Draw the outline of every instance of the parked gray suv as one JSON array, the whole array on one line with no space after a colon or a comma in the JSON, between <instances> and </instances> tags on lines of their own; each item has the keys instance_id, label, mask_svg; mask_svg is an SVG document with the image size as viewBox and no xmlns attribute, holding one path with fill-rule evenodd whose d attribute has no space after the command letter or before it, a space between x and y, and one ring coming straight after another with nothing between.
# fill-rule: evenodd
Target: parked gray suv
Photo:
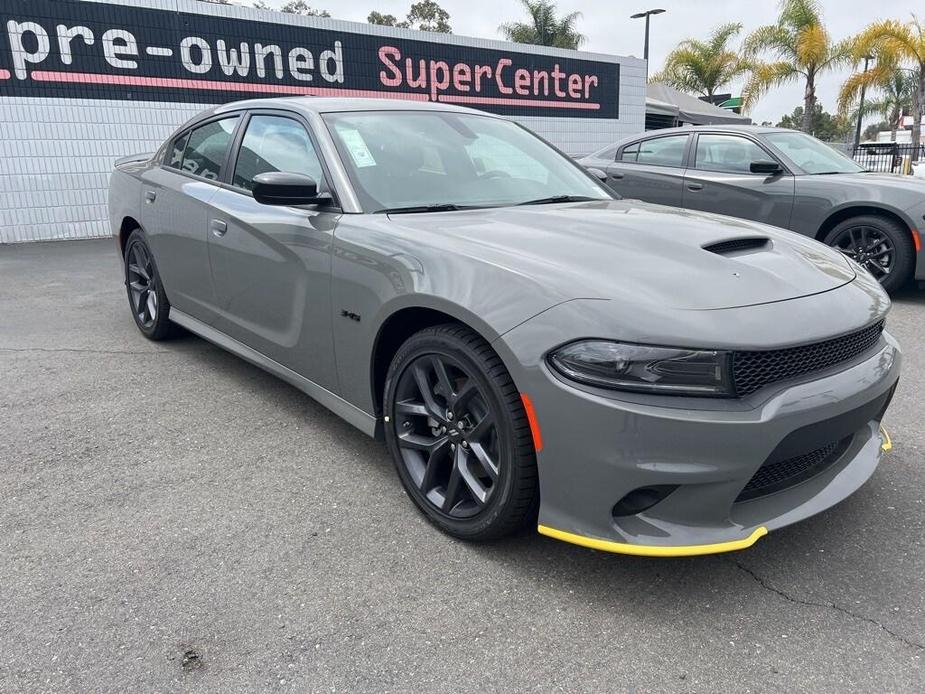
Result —
<instances>
[{"instance_id":1,"label":"parked gray suv","mask_svg":"<svg viewBox=\"0 0 925 694\"><path fill-rule=\"evenodd\" d=\"M925 181L907 177L866 172L860 165L813 137L797 131L755 126L703 126L660 130L630 137L579 160L624 197L690 209L718 213L768 223L804 234L837 248L866 268L891 292L912 278L925 280L925 259L919 233L925 219Z\"/></svg>"}]
</instances>

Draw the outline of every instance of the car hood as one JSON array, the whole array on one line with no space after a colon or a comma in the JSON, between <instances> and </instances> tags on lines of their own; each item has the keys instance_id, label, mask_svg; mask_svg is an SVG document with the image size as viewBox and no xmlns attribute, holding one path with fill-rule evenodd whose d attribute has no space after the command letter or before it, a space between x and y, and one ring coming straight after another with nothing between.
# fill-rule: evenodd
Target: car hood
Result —
<instances>
[{"instance_id":1,"label":"car hood","mask_svg":"<svg viewBox=\"0 0 925 694\"><path fill-rule=\"evenodd\" d=\"M576 298L620 299L667 308L695 310L731 308L782 301L829 291L854 280L856 272L841 254L815 241L778 228L738 219L627 200L495 208L436 213L390 215L396 232L409 235L422 250L443 251L452 258L465 256L532 278L564 300ZM704 248L724 241L758 238L767 240L760 248L711 252Z\"/></svg>"}]
</instances>

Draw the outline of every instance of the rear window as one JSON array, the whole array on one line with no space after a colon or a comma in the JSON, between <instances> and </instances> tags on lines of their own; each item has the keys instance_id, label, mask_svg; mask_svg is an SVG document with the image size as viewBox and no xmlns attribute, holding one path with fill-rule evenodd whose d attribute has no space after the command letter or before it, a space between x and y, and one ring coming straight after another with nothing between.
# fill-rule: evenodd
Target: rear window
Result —
<instances>
[{"instance_id":1,"label":"rear window","mask_svg":"<svg viewBox=\"0 0 925 694\"><path fill-rule=\"evenodd\" d=\"M626 161L635 161L642 164L678 167L682 166L688 135L670 136L655 138L637 143L624 149L622 159Z\"/></svg>"}]
</instances>

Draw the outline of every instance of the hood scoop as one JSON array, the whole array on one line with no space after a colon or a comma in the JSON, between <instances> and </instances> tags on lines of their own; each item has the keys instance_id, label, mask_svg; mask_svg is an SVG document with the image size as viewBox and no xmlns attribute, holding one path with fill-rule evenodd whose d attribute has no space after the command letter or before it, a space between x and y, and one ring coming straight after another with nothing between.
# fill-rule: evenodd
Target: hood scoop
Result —
<instances>
[{"instance_id":1,"label":"hood scoop","mask_svg":"<svg viewBox=\"0 0 925 694\"><path fill-rule=\"evenodd\" d=\"M741 238L729 239L703 246L704 250L720 255L729 255L742 252L751 252L761 250L767 250L771 244L770 239L766 237L743 237Z\"/></svg>"}]
</instances>

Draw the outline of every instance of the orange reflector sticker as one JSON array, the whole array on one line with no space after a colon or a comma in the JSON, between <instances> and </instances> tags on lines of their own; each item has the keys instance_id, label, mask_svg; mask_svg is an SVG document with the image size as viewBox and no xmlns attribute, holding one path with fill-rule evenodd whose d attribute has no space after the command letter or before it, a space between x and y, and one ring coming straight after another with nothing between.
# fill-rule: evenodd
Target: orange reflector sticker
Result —
<instances>
[{"instance_id":1,"label":"orange reflector sticker","mask_svg":"<svg viewBox=\"0 0 925 694\"><path fill-rule=\"evenodd\" d=\"M531 431L535 450L537 453L541 451L543 446L541 434L537 419L535 410L529 397L525 394L521 392L521 399L527 416Z\"/></svg>"},{"instance_id":2,"label":"orange reflector sticker","mask_svg":"<svg viewBox=\"0 0 925 694\"><path fill-rule=\"evenodd\" d=\"M921 240L919 231L912 229L911 231L914 243L916 253L921 251Z\"/></svg>"}]
</instances>

